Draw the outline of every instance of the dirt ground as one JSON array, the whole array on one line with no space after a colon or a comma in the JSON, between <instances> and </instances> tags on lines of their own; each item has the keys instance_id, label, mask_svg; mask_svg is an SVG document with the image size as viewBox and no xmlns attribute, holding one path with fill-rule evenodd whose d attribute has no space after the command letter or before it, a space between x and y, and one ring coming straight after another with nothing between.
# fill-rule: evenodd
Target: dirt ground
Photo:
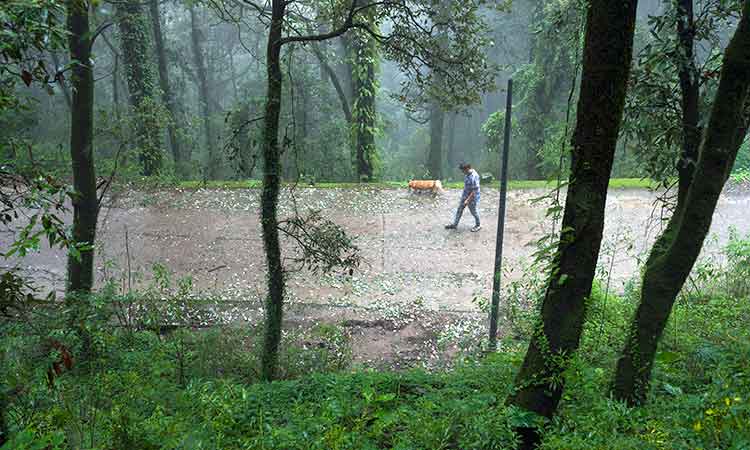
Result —
<instances>
[{"instance_id":1,"label":"dirt ground","mask_svg":"<svg viewBox=\"0 0 750 450\"><path fill-rule=\"evenodd\" d=\"M460 327L469 322L481 325L484 319L473 299L490 296L497 224L498 194L493 188L483 190L480 208L483 229L477 233L469 232L473 219L467 211L458 230L448 231L442 227L451 221L461 191L450 190L439 196L409 194L406 190L347 190L304 188L283 193L280 217L288 216L293 210L318 209L349 232L361 250L365 264L352 276L333 274L318 276L305 272L291 272L288 277L288 318L334 322L350 327L357 361L375 361L379 359L411 361L430 353L424 343L434 344L445 327ZM113 281L122 286L145 286L153 277L152 265L159 263L167 267L175 278L190 276L196 290L208 292L230 305L236 320L258 321L264 292L265 265L259 220L259 190L168 190L154 192L130 192L114 197L102 212L98 237L97 282ZM643 190L612 190L608 197L604 243L599 261L603 271L610 273L612 289L621 291L623 284L635 275L638 258L644 255L659 230L659 211L655 206L656 194ZM546 202L533 200L548 193L540 190L516 190L509 192L504 244L504 283L519 279L538 239L550 231L553 223L545 217ZM746 234L750 229L750 194L731 194L722 196L711 229L712 238L703 253L716 253L729 236L731 226ZM0 261L5 267L19 267L46 288L62 290L65 270L65 253L46 248L23 259ZM0 234L0 247L6 247L13 234ZM295 249L287 241L284 255L291 256Z\"/></svg>"}]
</instances>

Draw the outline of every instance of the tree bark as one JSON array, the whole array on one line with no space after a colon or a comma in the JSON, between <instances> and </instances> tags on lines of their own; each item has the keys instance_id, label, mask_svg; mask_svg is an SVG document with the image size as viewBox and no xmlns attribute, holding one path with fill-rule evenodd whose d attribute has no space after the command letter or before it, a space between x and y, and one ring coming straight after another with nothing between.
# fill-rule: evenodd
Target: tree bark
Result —
<instances>
[{"instance_id":1,"label":"tree bark","mask_svg":"<svg viewBox=\"0 0 750 450\"><path fill-rule=\"evenodd\" d=\"M430 144L428 158L428 168L431 178L438 180L442 179L443 151L442 145L443 143L444 119L446 114L438 102L433 102L430 109Z\"/></svg>"},{"instance_id":2,"label":"tree bark","mask_svg":"<svg viewBox=\"0 0 750 450\"><path fill-rule=\"evenodd\" d=\"M177 126L178 115L177 106L172 92L167 63L167 59L163 35L161 28L161 16L159 8L159 0L150 0L150 11L158 64L159 79L162 92L162 99L171 117L167 127L170 146L177 173L182 176L186 176L186 163L178 137Z\"/></svg>"},{"instance_id":3,"label":"tree bark","mask_svg":"<svg viewBox=\"0 0 750 450\"><path fill-rule=\"evenodd\" d=\"M284 286L284 277L277 224L277 207L280 184L281 169L278 137L282 90L282 78L280 57L283 21L287 2L283 0L272 0L272 15L267 46L267 74L268 82L265 112L264 147L263 151L264 165L264 175L261 202L261 219L264 244L267 261L267 285L268 289L265 312L265 329L261 373L262 380L272 381L276 376L283 312Z\"/></svg>"},{"instance_id":4,"label":"tree bark","mask_svg":"<svg viewBox=\"0 0 750 450\"><path fill-rule=\"evenodd\" d=\"M250 128L250 112L251 104L249 101L241 104L240 109L232 114L231 118L233 130L236 134L235 138L237 142L237 153L236 158L238 162L238 175L243 178L251 178L255 164L255 160L251 155Z\"/></svg>"},{"instance_id":5,"label":"tree bark","mask_svg":"<svg viewBox=\"0 0 750 450\"><path fill-rule=\"evenodd\" d=\"M160 171L162 164L162 153L161 146L162 138L161 127L156 116L158 103L154 93L156 82L153 68L149 61L151 60L149 28L140 0L128 0L118 3L118 18L125 71L129 94L129 102L136 115L136 142L140 151L140 159L143 167L142 172L145 176L157 175Z\"/></svg>"},{"instance_id":6,"label":"tree bark","mask_svg":"<svg viewBox=\"0 0 750 450\"><path fill-rule=\"evenodd\" d=\"M207 165L206 169L209 180L218 178L218 162L213 147L213 129L211 123L211 103L207 70L204 59L201 44L201 32L198 26L196 16L195 9L192 5L189 9L191 21L191 33L193 57L197 72L201 111L203 118L206 148Z\"/></svg>"},{"instance_id":7,"label":"tree bark","mask_svg":"<svg viewBox=\"0 0 750 450\"><path fill-rule=\"evenodd\" d=\"M449 114L447 134L447 157L450 168L456 168L459 162L460 162L456 154L455 143L457 118L458 114L454 112Z\"/></svg>"},{"instance_id":8,"label":"tree bark","mask_svg":"<svg viewBox=\"0 0 750 450\"><path fill-rule=\"evenodd\" d=\"M541 313L541 320L531 340L522 366L516 379L517 389L508 399L508 403L548 418L555 414L564 388L563 373L571 356L578 348L586 311L585 301L590 294L602 237L607 190L623 111L632 53L637 1L591 0L588 6L583 65L576 129L572 141L571 171L562 226L562 231ZM518 430L524 438L521 448L536 448L539 437L535 428L522 428Z\"/></svg>"},{"instance_id":9,"label":"tree bark","mask_svg":"<svg viewBox=\"0 0 750 450\"><path fill-rule=\"evenodd\" d=\"M679 0L677 6L678 21L677 28L679 46L678 53L680 60L679 76L682 99L682 116L683 138L682 148L678 171L679 178L678 185L678 197L676 210L681 210L684 206L689 187L692 181L692 175L697 161L700 143L699 112L699 88L698 71L696 67L694 55L694 47L695 29L693 13L693 0Z\"/></svg>"},{"instance_id":10,"label":"tree bark","mask_svg":"<svg viewBox=\"0 0 750 450\"><path fill-rule=\"evenodd\" d=\"M746 2L741 20L735 34L725 52L721 76L708 124L700 149L698 161L682 207L675 212L662 235L653 247L644 271L640 303L630 328L625 347L617 365L613 387L615 397L632 405L642 403L647 396L653 364L659 340L667 323L675 300L691 271L709 231L716 204L733 165L748 126L746 106L750 87L750 2Z\"/></svg>"},{"instance_id":11,"label":"tree bark","mask_svg":"<svg viewBox=\"0 0 750 450\"><path fill-rule=\"evenodd\" d=\"M374 173L374 159L376 154L375 139L377 113L376 112L376 95L378 87L376 76L377 45L373 38L366 33L358 30L351 38L349 47L351 60L349 67L351 75L353 92L352 91L353 140L355 147L357 175L359 181L372 181ZM373 18L372 7L364 19L371 23ZM355 0L361 5L367 4L362 0Z\"/></svg>"},{"instance_id":12,"label":"tree bark","mask_svg":"<svg viewBox=\"0 0 750 450\"><path fill-rule=\"evenodd\" d=\"M89 24L89 4L84 0L67 0L67 23L70 58L74 65L72 72L72 91L70 149L75 193L72 200L74 213L72 232L74 243L86 244L89 248L80 251L78 255L69 252L67 270L67 290L69 294L90 292L93 286L94 274L93 266L96 229L98 214L98 205L93 150L93 121L94 87L93 71L91 65L91 32Z\"/></svg>"}]
</instances>

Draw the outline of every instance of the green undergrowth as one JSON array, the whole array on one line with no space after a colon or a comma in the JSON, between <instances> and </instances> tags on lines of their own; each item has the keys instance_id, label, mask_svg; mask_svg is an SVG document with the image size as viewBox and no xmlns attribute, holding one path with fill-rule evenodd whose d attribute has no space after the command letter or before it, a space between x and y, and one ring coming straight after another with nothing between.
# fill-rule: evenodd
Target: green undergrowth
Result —
<instances>
[{"instance_id":1,"label":"green undergrowth","mask_svg":"<svg viewBox=\"0 0 750 450\"><path fill-rule=\"evenodd\" d=\"M299 188L334 189L357 189L370 190L403 189L408 188L408 181L399 182L391 181L381 181L366 183L346 183L320 182L312 184L308 183L284 183L287 187L295 186ZM262 180L247 180L245 181L185 181L177 183L177 188L190 189L258 189L262 187ZM610 179L610 189L647 189L656 187L656 183L647 179L627 178ZM556 181L538 180L510 180L507 187L512 190L531 189L551 189L555 187ZM449 189L458 189L463 188L463 182L444 182L443 187ZM498 181L484 182L482 186L496 189L500 187Z\"/></svg>"},{"instance_id":2,"label":"green undergrowth","mask_svg":"<svg viewBox=\"0 0 750 450\"><path fill-rule=\"evenodd\" d=\"M259 383L257 373L261 327L235 324L202 329L186 327L168 332L148 326L148 320L114 327L110 307L131 308L109 291L95 296L82 311L68 308L31 323L4 323L0 340L0 394L11 439L2 449L426 449L514 449L514 426L544 423L542 450L749 449L750 443L750 283L747 278L750 240L733 236L721 263L705 263L696 269L690 288L679 298L659 349L647 405L631 409L610 398L609 385L637 299L638 283L630 284L622 295L613 295L598 281L593 288L580 352L572 359L559 415L548 423L504 404L525 353L530 326L520 323L515 332L501 341L497 354L465 358L450 370L377 371L352 366L347 335L338 324L321 324L306 330L285 330L280 361L283 381ZM62 356L48 346L52 339L63 342L76 359L73 367L48 380L48 369ZM169 301L164 290L153 292L154 298L136 305ZM513 316L519 322L536 320L533 311ZM185 310L185 297L174 303L176 312Z\"/></svg>"},{"instance_id":3,"label":"green undergrowth","mask_svg":"<svg viewBox=\"0 0 750 450\"><path fill-rule=\"evenodd\" d=\"M534 418L503 405L526 347L523 342L503 342L503 351L446 372L348 370L309 374L268 384L255 382L250 370L242 377L243 365L252 366L251 357L244 361L225 349L242 347L242 340L222 333L206 338L203 350L193 345L182 348L191 362L180 366L180 348L176 340L146 331L130 333L116 332L99 337L102 354L92 363L56 378L54 390L45 385L43 372L16 370L15 376L4 375L4 381L17 388L25 383L22 394L14 393L9 412L12 440L3 449L30 448L239 449L513 449L513 426L534 422ZM747 449L750 441L750 336L745 325L750 321L748 303L720 296L685 308L691 320L669 330L657 361L652 391L647 406L631 409L609 398L607 390L622 333L600 325L625 322L621 312L633 310L626 298L608 296L606 306L595 292L592 313L582 344L584 349L571 366L559 417L547 425L542 449ZM216 361L194 362L212 353ZM181 380L180 369L189 371Z\"/></svg>"}]
</instances>

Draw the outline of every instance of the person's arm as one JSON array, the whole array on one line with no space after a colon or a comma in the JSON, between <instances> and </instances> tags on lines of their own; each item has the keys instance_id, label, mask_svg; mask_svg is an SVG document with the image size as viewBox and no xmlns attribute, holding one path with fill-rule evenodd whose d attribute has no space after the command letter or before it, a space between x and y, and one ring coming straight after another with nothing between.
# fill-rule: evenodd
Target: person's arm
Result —
<instances>
[{"instance_id":1,"label":"person's arm","mask_svg":"<svg viewBox=\"0 0 750 450\"><path fill-rule=\"evenodd\" d=\"M468 206L474 197L475 195L475 191L472 191L469 195L464 202L464 206Z\"/></svg>"}]
</instances>

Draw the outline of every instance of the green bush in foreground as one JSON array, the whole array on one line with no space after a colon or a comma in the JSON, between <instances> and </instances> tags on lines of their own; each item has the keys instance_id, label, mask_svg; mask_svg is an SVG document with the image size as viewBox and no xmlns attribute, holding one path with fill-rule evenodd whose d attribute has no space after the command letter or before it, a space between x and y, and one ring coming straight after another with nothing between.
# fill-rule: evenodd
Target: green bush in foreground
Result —
<instances>
[{"instance_id":1,"label":"green bush in foreground","mask_svg":"<svg viewBox=\"0 0 750 450\"><path fill-rule=\"evenodd\" d=\"M289 379L268 384L257 383L257 334L249 327L224 326L206 330L185 328L166 334L134 327L113 327L107 306L112 299L96 297L84 332L67 333L64 310L55 321L2 323L0 382L11 439L2 449L495 449L514 448L513 427L538 419L503 405L526 346L523 336L514 335L500 347L504 350L448 371L432 373L419 370L401 372L349 371L347 337L333 324L286 336L282 373ZM589 315L580 353L570 368L560 415L547 425L541 449L750 449L750 304L741 286L746 272L744 246L734 237L726 263L698 270L694 287L680 299L659 351L648 405L632 409L609 399L608 388L634 302L630 295L616 296L596 286L592 292ZM61 355L44 349L51 338L65 343L78 358L72 370L56 376L50 388L46 369Z\"/></svg>"}]
</instances>

